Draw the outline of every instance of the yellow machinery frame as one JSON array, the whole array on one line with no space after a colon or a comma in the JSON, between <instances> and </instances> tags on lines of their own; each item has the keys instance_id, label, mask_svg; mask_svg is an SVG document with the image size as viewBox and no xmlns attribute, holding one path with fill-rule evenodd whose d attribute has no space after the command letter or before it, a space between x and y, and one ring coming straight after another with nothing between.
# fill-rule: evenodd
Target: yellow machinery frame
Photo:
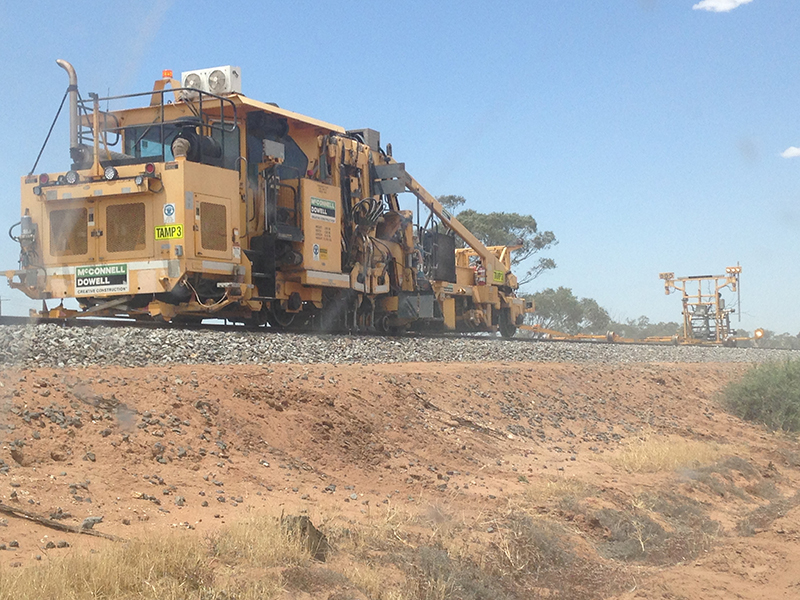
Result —
<instances>
[{"instance_id":1,"label":"yellow machinery frame","mask_svg":"<svg viewBox=\"0 0 800 600\"><path fill-rule=\"evenodd\" d=\"M658 277L664 281L665 294L669 295L674 291L682 293L682 304L683 328L681 343L735 345L737 339L730 325L730 316L736 309L726 307L721 291L727 288L734 292L739 292L739 280L742 270L741 266L727 267L725 275L707 275L683 277L676 278L673 272L660 273Z\"/></svg>"}]
</instances>

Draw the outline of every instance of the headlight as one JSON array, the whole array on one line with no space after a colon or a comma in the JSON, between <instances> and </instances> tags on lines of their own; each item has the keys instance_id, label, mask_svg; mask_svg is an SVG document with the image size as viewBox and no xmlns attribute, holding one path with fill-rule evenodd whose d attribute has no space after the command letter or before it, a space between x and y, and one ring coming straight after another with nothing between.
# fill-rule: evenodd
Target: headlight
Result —
<instances>
[{"instance_id":1,"label":"headlight","mask_svg":"<svg viewBox=\"0 0 800 600\"><path fill-rule=\"evenodd\" d=\"M136 185L139 186L141 186L144 182L144 177L141 175L137 175L134 180Z\"/></svg>"},{"instance_id":2,"label":"headlight","mask_svg":"<svg viewBox=\"0 0 800 600\"><path fill-rule=\"evenodd\" d=\"M73 185L79 182L79 175L75 170L71 170L66 173L65 178L67 184Z\"/></svg>"},{"instance_id":3,"label":"headlight","mask_svg":"<svg viewBox=\"0 0 800 600\"><path fill-rule=\"evenodd\" d=\"M109 181L115 180L119 176L117 171L114 166L109 166L104 169L104 178Z\"/></svg>"}]
</instances>

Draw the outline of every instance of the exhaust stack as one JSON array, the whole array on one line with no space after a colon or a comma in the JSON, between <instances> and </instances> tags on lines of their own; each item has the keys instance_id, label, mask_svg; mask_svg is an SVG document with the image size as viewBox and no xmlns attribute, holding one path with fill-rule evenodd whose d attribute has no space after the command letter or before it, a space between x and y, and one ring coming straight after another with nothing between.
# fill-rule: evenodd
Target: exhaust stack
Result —
<instances>
[{"instance_id":1,"label":"exhaust stack","mask_svg":"<svg viewBox=\"0 0 800 600\"><path fill-rule=\"evenodd\" d=\"M79 143L79 123L80 119L78 111L78 91L77 76L74 67L68 62L59 58L56 63L68 73L69 79L69 86L67 90L69 94L69 114L70 156L74 164L74 168L82 168L88 166L91 162L91 150L86 146Z\"/></svg>"}]
</instances>

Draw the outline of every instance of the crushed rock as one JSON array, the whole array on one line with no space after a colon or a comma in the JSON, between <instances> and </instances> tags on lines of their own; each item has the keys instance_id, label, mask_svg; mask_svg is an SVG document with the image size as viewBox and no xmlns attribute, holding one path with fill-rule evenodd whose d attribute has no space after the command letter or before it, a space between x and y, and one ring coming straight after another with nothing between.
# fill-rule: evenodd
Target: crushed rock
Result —
<instances>
[{"instance_id":1,"label":"crushed rock","mask_svg":"<svg viewBox=\"0 0 800 600\"><path fill-rule=\"evenodd\" d=\"M239 364L294 363L368 364L422 362L520 362L639 363L760 362L800 357L800 351L750 348L741 348L570 343L502 339L489 337L439 338L361 336L217 331L176 329L141 329L129 327L66 328L50 324L0 327L0 365L20 367L50 367L112 365L129 367L176 364Z\"/></svg>"}]
</instances>

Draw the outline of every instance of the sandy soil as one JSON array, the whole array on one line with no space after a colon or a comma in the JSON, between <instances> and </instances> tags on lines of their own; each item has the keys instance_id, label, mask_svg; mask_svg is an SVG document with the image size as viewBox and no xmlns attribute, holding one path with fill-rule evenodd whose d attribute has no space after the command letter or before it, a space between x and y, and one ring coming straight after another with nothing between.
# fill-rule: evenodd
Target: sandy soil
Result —
<instances>
[{"instance_id":1,"label":"sandy soil","mask_svg":"<svg viewBox=\"0 0 800 600\"><path fill-rule=\"evenodd\" d=\"M144 532L187 528L204 534L255 509L294 514L305 512L317 523L335 517L359 521L388 503L421 512L442 504L474 521L480 540L492 534L479 530L481 515L503 510L536 481L578 480L600 491L590 501L603 505L609 498L636 497L644 490L674 490L697 502L722 526L712 545L695 558L659 563L628 561L619 599L800 598L800 511L791 500L800 478L797 443L738 420L718 409L715 392L746 369L746 365L698 364L595 365L512 363L504 364L464 364L204 366L5 371L0 376L0 503L79 526L87 516L103 516L95 530L129 539ZM660 436L714 442L747 460L758 473L722 475L719 481L733 490L767 482L775 493L770 497L729 493L698 484L697 478L684 472L630 473L612 459L641 436ZM54 556L115 543L95 537L60 532L13 516L0 514L0 565L23 566ZM544 505L541 511L570 521L591 545L608 537L601 525ZM746 532L742 521L760 508L764 514ZM46 548L63 539L68 548Z\"/></svg>"}]
</instances>

